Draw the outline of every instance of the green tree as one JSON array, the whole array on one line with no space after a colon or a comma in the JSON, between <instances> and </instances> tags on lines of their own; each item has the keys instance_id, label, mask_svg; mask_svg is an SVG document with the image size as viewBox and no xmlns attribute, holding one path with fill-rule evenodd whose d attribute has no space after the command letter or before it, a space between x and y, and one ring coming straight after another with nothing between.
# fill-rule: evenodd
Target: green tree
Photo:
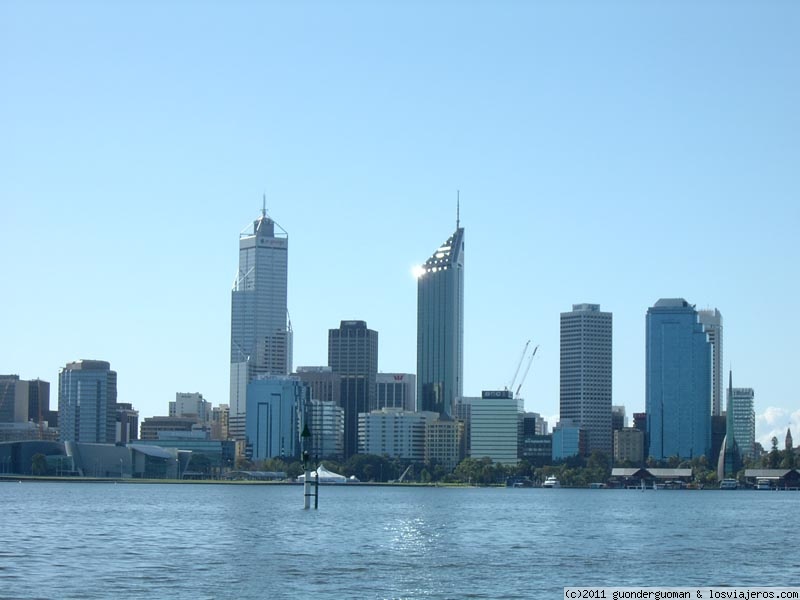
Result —
<instances>
[{"instance_id":1,"label":"green tree","mask_svg":"<svg viewBox=\"0 0 800 600\"><path fill-rule=\"evenodd\" d=\"M34 476L41 476L46 474L48 469L47 465L46 456L41 453L37 453L32 456L31 465L31 471Z\"/></svg>"}]
</instances>

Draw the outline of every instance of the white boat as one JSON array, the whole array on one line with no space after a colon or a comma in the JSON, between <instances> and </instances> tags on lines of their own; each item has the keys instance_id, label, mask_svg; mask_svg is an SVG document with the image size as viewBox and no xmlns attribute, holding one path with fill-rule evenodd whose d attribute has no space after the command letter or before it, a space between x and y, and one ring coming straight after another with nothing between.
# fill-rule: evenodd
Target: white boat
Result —
<instances>
[{"instance_id":1,"label":"white boat","mask_svg":"<svg viewBox=\"0 0 800 600\"><path fill-rule=\"evenodd\" d=\"M723 479L720 484L720 490L736 490L738 487L738 481L735 479Z\"/></svg>"},{"instance_id":2,"label":"white boat","mask_svg":"<svg viewBox=\"0 0 800 600\"><path fill-rule=\"evenodd\" d=\"M551 475L552 476L548 476L542 485L542 487L547 488L560 488L560 482L556 477Z\"/></svg>"}]
</instances>

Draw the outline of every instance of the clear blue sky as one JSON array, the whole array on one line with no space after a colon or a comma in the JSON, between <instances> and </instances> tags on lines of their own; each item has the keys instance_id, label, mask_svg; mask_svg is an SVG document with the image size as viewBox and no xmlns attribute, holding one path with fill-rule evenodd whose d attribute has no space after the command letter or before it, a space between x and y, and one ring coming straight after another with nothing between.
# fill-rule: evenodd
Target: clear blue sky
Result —
<instances>
[{"instance_id":1,"label":"clear blue sky","mask_svg":"<svg viewBox=\"0 0 800 600\"><path fill-rule=\"evenodd\" d=\"M228 402L230 289L237 266L238 233L258 214L265 191L270 215L290 233L289 304L295 332L295 365L326 364L327 330L343 319L363 319L380 334L380 369L415 372L416 285L410 267L425 260L454 229L456 189L461 189L461 218L466 230L465 393L506 386L527 338L542 346L523 390L527 408L551 418L558 413L559 315L574 303L593 302L614 313L614 403L643 411L645 312L659 297L683 297L701 308L718 307L724 316L724 367L734 366L734 385L755 388L759 440L800 426L795 374L800 327L793 305L798 296L800 121L800 4L793 2L285 2L118 2L4 2L0 6L0 255L2 259L0 372L51 380L55 406L58 368L81 357L108 360L119 373L119 401L133 403L143 417L165 412L176 391L198 391L215 404Z\"/></svg>"}]
</instances>

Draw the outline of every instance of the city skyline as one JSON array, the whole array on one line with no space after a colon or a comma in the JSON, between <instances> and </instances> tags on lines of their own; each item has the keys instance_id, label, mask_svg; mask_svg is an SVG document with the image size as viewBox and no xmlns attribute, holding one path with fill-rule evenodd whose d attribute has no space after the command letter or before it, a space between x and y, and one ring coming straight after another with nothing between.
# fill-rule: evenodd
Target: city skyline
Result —
<instances>
[{"instance_id":1,"label":"city skyline","mask_svg":"<svg viewBox=\"0 0 800 600\"><path fill-rule=\"evenodd\" d=\"M55 382L63 364L80 359L108 360L118 373L118 398L147 416L161 414L176 392L199 392L216 406L229 397L230 279L236 268L235 232L259 209L265 190L270 214L292 234L287 300L295 331L295 365L325 365L327 330L345 319L366 320L380 335L380 371L416 373L416 283L410 271L454 223L456 190L461 189L461 218L470 231L470 266L465 278L464 396L501 388L509 381L525 339L541 345L523 390L526 410L539 412L553 425L558 411L558 314L571 303L598 303L614 315L613 399L631 414L644 411L645 312L660 297L683 297L725 315L724 372L733 366L739 385L756 389L757 440L800 428L793 378L781 365L793 352L800 325L790 318L779 336L764 325L765 315L782 314L797 293L795 228L800 220L794 167L799 157L796 115L798 42L793 27L800 9L786 4L769 12L745 5L727 11L716 5L692 8L692 20L675 7L612 6L472 8L332 8L303 4L298 7L205 7L191 13L172 7L29 6L9 2L0 7L4 29L0 49L15 59L0 66L10 89L0 119L7 143L0 150L6 176L0 179L0 250L5 257L4 334L0 372Z\"/></svg>"}]
</instances>

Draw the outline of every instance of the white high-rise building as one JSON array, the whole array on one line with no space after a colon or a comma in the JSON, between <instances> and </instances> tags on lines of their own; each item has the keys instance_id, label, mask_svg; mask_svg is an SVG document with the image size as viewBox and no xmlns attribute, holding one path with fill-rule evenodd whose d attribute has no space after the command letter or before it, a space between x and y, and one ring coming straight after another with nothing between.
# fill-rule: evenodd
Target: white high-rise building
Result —
<instances>
[{"instance_id":1,"label":"white high-rise building","mask_svg":"<svg viewBox=\"0 0 800 600\"><path fill-rule=\"evenodd\" d=\"M713 416L720 416L722 413L723 376L722 371L723 339L723 328L722 315L718 309L711 310L698 310L699 321L708 335L708 339L711 345L712 355L712 391L710 411Z\"/></svg>"},{"instance_id":2,"label":"white high-rise building","mask_svg":"<svg viewBox=\"0 0 800 600\"><path fill-rule=\"evenodd\" d=\"M211 422L211 415L212 407L210 402L204 400L202 393L190 393L176 392L176 400L169 403L169 416L176 417L192 416L196 418L197 422L205 424Z\"/></svg>"},{"instance_id":3,"label":"white high-rise building","mask_svg":"<svg viewBox=\"0 0 800 600\"><path fill-rule=\"evenodd\" d=\"M400 408L383 408L383 409L359 414L359 449L363 454L385 455L390 457L422 462L425 457L426 425L438 419L438 413L428 411L412 412L406 411Z\"/></svg>"},{"instance_id":4,"label":"white high-rise building","mask_svg":"<svg viewBox=\"0 0 800 600\"><path fill-rule=\"evenodd\" d=\"M231 332L230 418L229 425L231 438L244 439L247 384L259 375L288 375L292 368L292 335L287 306L288 234L263 211L260 217L253 222L252 229L248 228L239 235L239 267L232 291Z\"/></svg>"},{"instance_id":5,"label":"white high-rise building","mask_svg":"<svg viewBox=\"0 0 800 600\"><path fill-rule=\"evenodd\" d=\"M611 455L612 447L612 313L600 311L600 306L596 304L575 304L571 312L561 313L560 380L560 420L572 422L586 433L586 453L598 450Z\"/></svg>"},{"instance_id":6,"label":"white high-rise building","mask_svg":"<svg viewBox=\"0 0 800 600\"><path fill-rule=\"evenodd\" d=\"M414 411L416 408L416 378L414 374L402 373L382 373L378 372L376 379L376 386L377 388L375 409L379 410L383 408L401 408L407 411Z\"/></svg>"},{"instance_id":7,"label":"white high-rise building","mask_svg":"<svg viewBox=\"0 0 800 600\"><path fill-rule=\"evenodd\" d=\"M470 403L471 421L470 444L470 457L477 459L488 457L494 462L506 465L514 465L518 463L520 437L523 415L523 399L514 397L510 390L500 391L483 391L481 398L471 398Z\"/></svg>"}]
</instances>

